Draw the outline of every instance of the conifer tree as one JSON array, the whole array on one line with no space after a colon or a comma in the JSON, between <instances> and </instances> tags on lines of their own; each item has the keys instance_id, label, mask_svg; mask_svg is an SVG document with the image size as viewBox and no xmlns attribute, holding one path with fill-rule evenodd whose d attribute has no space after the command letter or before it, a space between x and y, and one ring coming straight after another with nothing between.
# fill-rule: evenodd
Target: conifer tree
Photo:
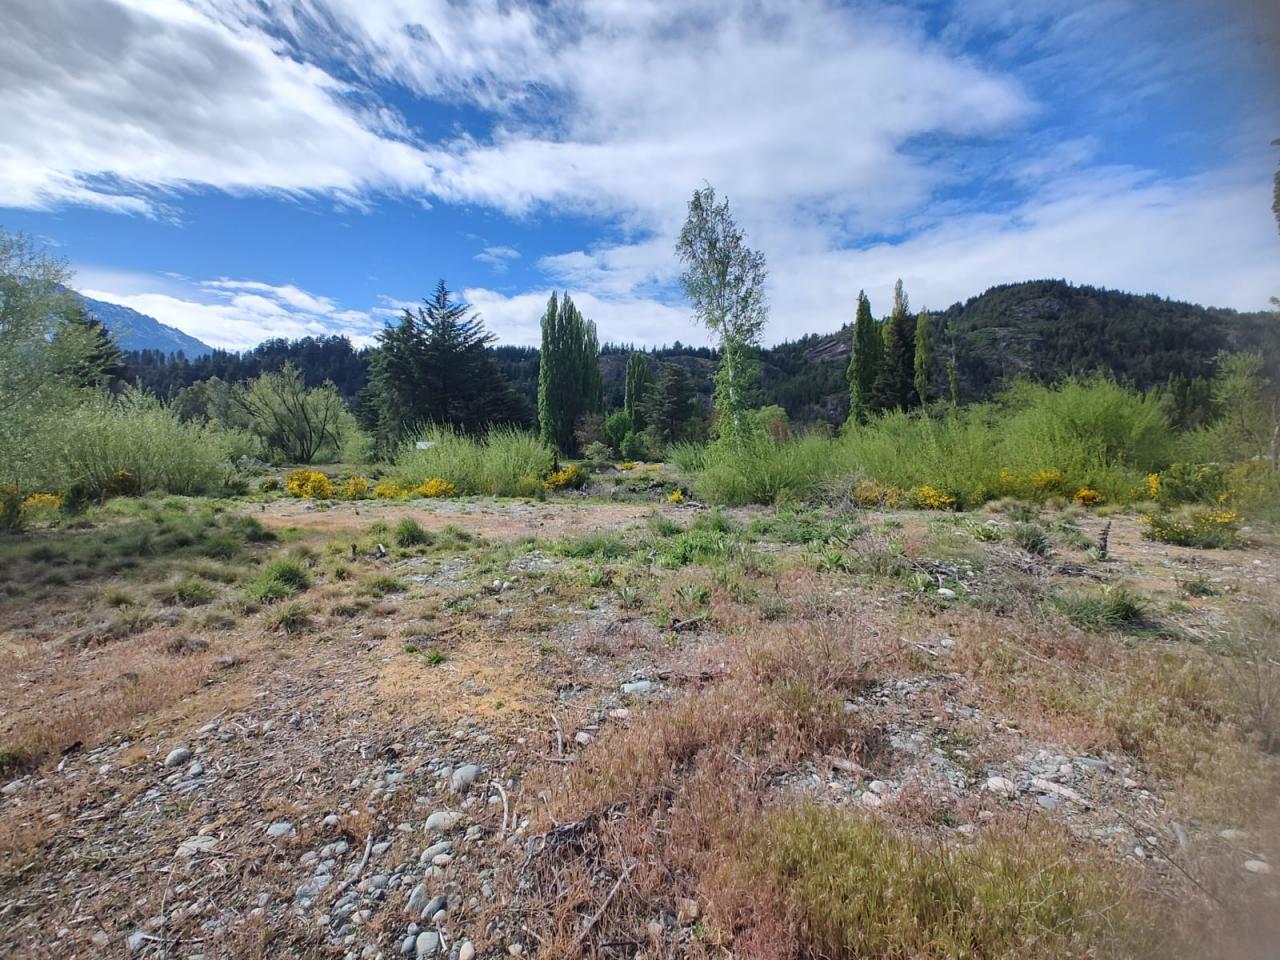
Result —
<instances>
[{"instance_id":1,"label":"conifer tree","mask_svg":"<svg viewBox=\"0 0 1280 960\"><path fill-rule=\"evenodd\" d=\"M78 297L71 300L65 314L65 321L53 336L58 340L75 339L78 348L70 352L75 358L62 373L78 386L89 387L107 387L118 381L125 373L124 358L112 335L101 322L91 315Z\"/></svg>"},{"instance_id":2,"label":"conifer tree","mask_svg":"<svg viewBox=\"0 0 1280 960\"><path fill-rule=\"evenodd\" d=\"M918 403L926 406L929 399L929 384L933 360L933 353L929 315L927 310L921 310L916 321L913 365L914 369L914 385Z\"/></svg>"},{"instance_id":3,"label":"conifer tree","mask_svg":"<svg viewBox=\"0 0 1280 960\"><path fill-rule=\"evenodd\" d=\"M850 396L850 418L857 423L865 422L872 409L873 401L873 390L882 361L884 348L879 326L872 316L870 305L864 291L859 291L856 314L852 336L852 350L847 373Z\"/></svg>"},{"instance_id":4,"label":"conifer tree","mask_svg":"<svg viewBox=\"0 0 1280 960\"><path fill-rule=\"evenodd\" d=\"M907 297L900 279L896 282L893 311L884 325L885 356L873 390L875 410L908 410L918 404L915 383L915 326L910 317Z\"/></svg>"},{"instance_id":5,"label":"conifer tree","mask_svg":"<svg viewBox=\"0 0 1280 960\"><path fill-rule=\"evenodd\" d=\"M578 449L574 429L579 418L586 414L597 413L602 409L602 381L599 363L599 347L595 324L582 316L566 292L560 299L553 292L542 320L542 340L539 360L538 403L539 429L543 442L568 456Z\"/></svg>"},{"instance_id":6,"label":"conifer tree","mask_svg":"<svg viewBox=\"0 0 1280 960\"><path fill-rule=\"evenodd\" d=\"M662 364L662 369L646 404L646 417L649 423L648 433L656 449L662 450L670 444L682 440L687 436L690 424L697 412L697 397L689 374L682 366L672 363Z\"/></svg>"},{"instance_id":7,"label":"conifer tree","mask_svg":"<svg viewBox=\"0 0 1280 960\"><path fill-rule=\"evenodd\" d=\"M630 419L633 430L643 429L645 400L653 384L653 379L647 358L643 354L636 352L630 355L625 371L623 410Z\"/></svg>"}]
</instances>

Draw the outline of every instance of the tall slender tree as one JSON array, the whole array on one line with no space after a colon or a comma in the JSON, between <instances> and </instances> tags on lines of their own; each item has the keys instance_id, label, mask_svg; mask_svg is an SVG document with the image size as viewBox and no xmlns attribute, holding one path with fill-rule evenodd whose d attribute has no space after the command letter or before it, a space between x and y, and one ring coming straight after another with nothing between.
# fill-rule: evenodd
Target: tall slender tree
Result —
<instances>
[{"instance_id":1,"label":"tall slender tree","mask_svg":"<svg viewBox=\"0 0 1280 960\"><path fill-rule=\"evenodd\" d=\"M856 313L852 336L852 350L847 374L850 394L850 417L853 422L864 423L873 408L873 389L883 360L884 346L879 326L873 317L868 299L864 291L859 291Z\"/></svg>"},{"instance_id":2,"label":"tall slender tree","mask_svg":"<svg viewBox=\"0 0 1280 960\"><path fill-rule=\"evenodd\" d=\"M578 449L574 429L577 422L584 415L598 413L602 407L602 381L599 363L599 347L595 323L583 317L566 292L560 299L553 292L543 317L538 386L538 413L542 441L567 456Z\"/></svg>"},{"instance_id":3,"label":"tall slender tree","mask_svg":"<svg viewBox=\"0 0 1280 960\"><path fill-rule=\"evenodd\" d=\"M930 317L927 310L921 310L916 320L913 364L914 372L913 380L918 403L925 406L929 400L929 387L933 361L933 353Z\"/></svg>"},{"instance_id":4,"label":"tall slender tree","mask_svg":"<svg viewBox=\"0 0 1280 960\"><path fill-rule=\"evenodd\" d=\"M915 386L915 325L910 317L908 300L900 279L896 282L893 312L884 324L885 356L873 390L875 409L880 410L909 410L918 403Z\"/></svg>"},{"instance_id":5,"label":"tall slender tree","mask_svg":"<svg viewBox=\"0 0 1280 960\"><path fill-rule=\"evenodd\" d=\"M685 269L680 280L699 320L717 337L720 357L715 394L718 432L723 439L743 436L751 420L745 416L759 378L758 347L769 310L764 285L768 274L764 256L746 246L744 235L729 211L728 200L717 203L714 189L709 186L695 191L675 250Z\"/></svg>"},{"instance_id":6,"label":"tall slender tree","mask_svg":"<svg viewBox=\"0 0 1280 960\"><path fill-rule=\"evenodd\" d=\"M645 400L653 385L653 378L647 358L642 353L634 352L629 356L625 371L623 410L630 419L633 430L643 429Z\"/></svg>"}]
</instances>

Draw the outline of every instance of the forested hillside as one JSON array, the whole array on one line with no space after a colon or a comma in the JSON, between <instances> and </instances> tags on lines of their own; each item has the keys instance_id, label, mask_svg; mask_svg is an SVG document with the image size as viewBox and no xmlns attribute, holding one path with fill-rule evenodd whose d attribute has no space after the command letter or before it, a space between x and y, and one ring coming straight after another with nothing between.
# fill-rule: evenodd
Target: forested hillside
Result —
<instances>
[{"instance_id":1,"label":"forested hillside","mask_svg":"<svg viewBox=\"0 0 1280 960\"><path fill-rule=\"evenodd\" d=\"M1048 383L1069 375L1102 371L1141 389L1174 382L1193 384L1208 377L1218 352L1257 349L1265 355L1267 376L1275 380L1280 349L1280 327L1273 312L1243 313L1051 280L1039 280L994 287L970 300L929 314L936 348L931 378L935 397L948 395L948 365L954 357L960 401L987 399L1017 376ZM293 363L312 387L329 379L348 400L357 398L367 382L371 348L355 348L343 337L270 340L243 354L217 350L201 357L169 356L153 351L127 353L127 378L169 398L184 387L215 377L227 382L241 382ZM847 326L830 335L810 335L761 350L761 404L782 406L794 421L842 423L848 414L847 369L853 327ZM538 350L501 344L488 347L497 367L526 406L530 423L537 402ZM689 373L697 395L709 400L717 356L712 349L679 344L640 350L655 361L677 364ZM624 371L632 346L604 344L600 354L605 406L616 409L622 402ZM872 305L878 315L889 305Z\"/></svg>"}]
</instances>

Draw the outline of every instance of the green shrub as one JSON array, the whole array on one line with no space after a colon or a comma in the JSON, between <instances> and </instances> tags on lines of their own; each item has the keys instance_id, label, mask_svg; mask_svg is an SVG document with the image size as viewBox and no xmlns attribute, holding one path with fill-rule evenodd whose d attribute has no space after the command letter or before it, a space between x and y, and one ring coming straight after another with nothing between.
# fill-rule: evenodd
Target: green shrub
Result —
<instances>
[{"instance_id":1,"label":"green shrub","mask_svg":"<svg viewBox=\"0 0 1280 960\"><path fill-rule=\"evenodd\" d=\"M309 626L310 622L309 614L306 605L299 601L293 601L281 605L273 610L266 618L267 626L271 629L280 630L286 633L297 633Z\"/></svg>"},{"instance_id":2,"label":"green shrub","mask_svg":"<svg viewBox=\"0 0 1280 960\"><path fill-rule=\"evenodd\" d=\"M687 473L694 473L702 470L705 465L706 453L705 445L686 441L673 444L667 448L665 456L666 461L680 470ZM632 456L624 450L623 456L627 459L644 459L643 455Z\"/></svg>"},{"instance_id":3,"label":"green shrub","mask_svg":"<svg viewBox=\"0 0 1280 960\"><path fill-rule=\"evenodd\" d=\"M303 563L295 557L283 557L270 562L263 569L247 586L245 594L247 601L259 603L272 603L292 596L307 589L310 585L310 578Z\"/></svg>"},{"instance_id":4,"label":"green shrub","mask_svg":"<svg viewBox=\"0 0 1280 960\"><path fill-rule=\"evenodd\" d=\"M619 559L627 555L628 548L624 540L618 534L598 532L589 534L577 539L564 541L558 546L558 550L563 556L581 558Z\"/></svg>"},{"instance_id":5,"label":"green shrub","mask_svg":"<svg viewBox=\"0 0 1280 960\"><path fill-rule=\"evenodd\" d=\"M210 603L217 595L217 591L209 584L201 580L193 578L188 578L169 585L160 590L157 598L164 601L190 607Z\"/></svg>"},{"instance_id":6,"label":"green shrub","mask_svg":"<svg viewBox=\"0 0 1280 960\"><path fill-rule=\"evenodd\" d=\"M1147 528L1144 535L1150 540L1180 546L1210 549L1226 549L1239 546L1238 519L1234 511L1222 509L1185 509L1178 512L1164 512L1153 514L1146 518Z\"/></svg>"},{"instance_id":7,"label":"green shrub","mask_svg":"<svg viewBox=\"0 0 1280 960\"><path fill-rule=\"evenodd\" d=\"M692 563L704 563L728 557L733 545L725 534L705 529L687 531L665 542L659 548L657 558L659 565L669 568L679 567Z\"/></svg>"},{"instance_id":8,"label":"green shrub","mask_svg":"<svg viewBox=\"0 0 1280 960\"><path fill-rule=\"evenodd\" d=\"M1053 602L1063 614L1076 625L1087 629L1102 630L1115 630L1142 625L1146 620L1149 603L1144 597L1121 585L1116 585L1103 588L1096 592L1079 592L1062 595L1054 598Z\"/></svg>"},{"instance_id":9,"label":"green shrub","mask_svg":"<svg viewBox=\"0 0 1280 960\"><path fill-rule=\"evenodd\" d=\"M394 531L394 542L401 547L408 547L424 545L431 543L432 537L420 524L417 520L411 517L404 517L396 525Z\"/></svg>"},{"instance_id":10,"label":"green shrub","mask_svg":"<svg viewBox=\"0 0 1280 960\"><path fill-rule=\"evenodd\" d=\"M529 497L543 494L542 481L554 466L554 453L532 434L510 428L495 428L481 438L474 438L443 428L431 428L417 439L434 445L427 449L418 449L415 440L402 445L392 470L396 478L412 487L416 487L433 478L439 478L453 485L460 494Z\"/></svg>"},{"instance_id":11,"label":"green shrub","mask_svg":"<svg viewBox=\"0 0 1280 960\"><path fill-rule=\"evenodd\" d=\"M1051 541L1048 533L1043 527L1036 523L1015 523L1010 530L1010 539L1020 547L1029 553L1036 556L1047 556L1051 550Z\"/></svg>"}]
</instances>

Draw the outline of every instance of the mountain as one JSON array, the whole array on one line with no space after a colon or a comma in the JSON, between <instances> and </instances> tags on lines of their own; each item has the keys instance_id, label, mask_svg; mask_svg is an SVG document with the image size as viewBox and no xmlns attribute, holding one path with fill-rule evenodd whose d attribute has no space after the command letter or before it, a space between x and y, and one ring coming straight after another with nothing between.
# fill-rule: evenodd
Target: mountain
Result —
<instances>
[{"instance_id":1,"label":"mountain","mask_svg":"<svg viewBox=\"0 0 1280 960\"><path fill-rule=\"evenodd\" d=\"M110 331L122 351L128 352L150 350L169 355L181 353L190 358L203 356L212 352L212 348L199 340L153 318L127 307L98 300L77 294L87 311Z\"/></svg>"},{"instance_id":2,"label":"mountain","mask_svg":"<svg viewBox=\"0 0 1280 960\"><path fill-rule=\"evenodd\" d=\"M1103 372L1139 389L1200 381L1212 375L1215 356L1222 351L1261 350L1268 377L1280 382L1280 317L1271 312L1244 313L1053 280L1037 280L999 286L931 315L934 349L931 395L948 396L947 365L954 355L960 400L987 400L1018 377L1047 383L1068 376ZM128 377L166 397L196 381L215 376L228 381L246 380L293 361L312 385L330 379L348 399L354 399L367 380L368 349L357 350L343 337L268 341L246 353L212 351L195 341L203 353L176 362L160 352L130 351ZM851 349L851 326L827 335L813 334L761 350L761 403L783 406L795 422L842 423L848 414L846 371ZM701 398L709 404L717 357L712 349L676 345L644 350L654 366L672 362L687 369ZM498 345L490 348L499 369L532 411L536 404L538 352L533 348ZM633 348L605 343L600 359L606 407L621 406L626 362ZM154 320L124 311L162 329Z\"/></svg>"}]
</instances>

